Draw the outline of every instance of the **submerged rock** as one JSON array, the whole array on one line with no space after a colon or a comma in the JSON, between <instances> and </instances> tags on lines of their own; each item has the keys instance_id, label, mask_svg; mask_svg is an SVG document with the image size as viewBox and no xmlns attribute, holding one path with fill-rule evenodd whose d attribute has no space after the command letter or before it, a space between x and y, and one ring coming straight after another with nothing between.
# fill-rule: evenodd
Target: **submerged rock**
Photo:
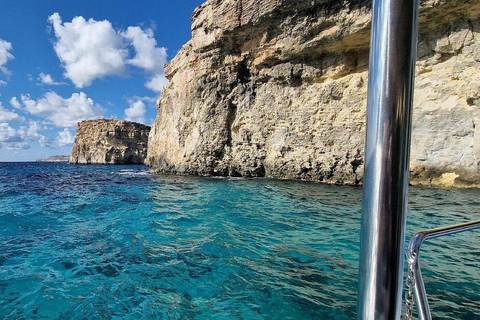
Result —
<instances>
[{"instance_id":1,"label":"submerged rock","mask_svg":"<svg viewBox=\"0 0 480 320\"><path fill-rule=\"evenodd\" d=\"M128 121L109 119L100 119L79 122L75 142L70 155L70 163L77 164L143 164L147 154L148 136L150 131L150 127L142 124Z\"/></svg>"},{"instance_id":2,"label":"submerged rock","mask_svg":"<svg viewBox=\"0 0 480 320\"><path fill-rule=\"evenodd\" d=\"M339 1L208 0L192 14L192 38L164 69L169 81L159 100L157 117L151 131L147 163L159 172L206 175L264 176L356 185L362 183L366 111L366 101L371 14L371 1L355 0ZM413 183L432 185L478 184L480 180L480 52L480 2L457 0L422 0L419 21L419 40L413 122L411 161Z\"/></svg>"}]
</instances>

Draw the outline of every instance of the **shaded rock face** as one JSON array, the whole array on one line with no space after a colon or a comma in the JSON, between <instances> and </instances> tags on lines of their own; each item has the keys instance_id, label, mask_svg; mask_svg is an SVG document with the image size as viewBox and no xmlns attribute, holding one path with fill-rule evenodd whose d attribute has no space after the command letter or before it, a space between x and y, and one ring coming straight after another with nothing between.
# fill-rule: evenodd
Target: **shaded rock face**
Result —
<instances>
[{"instance_id":1,"label":"shaded rock face","mask_svg":"<svg viewBox=\"0 0 480 320\"><path fill-rule=\"evenodd\" d=\"M77 164L143 164L147 155L148 137L150 131L150 127L145 125L128 121L115 120L111 119L100 119L96 120L83 121L79 123L75 140L70 157L70 163Z\"/></svg>"},{"instance_id":2,"label":"shaded rock face","mask_svg":"<svg viewBox=\"0 0 480 320\"><path fill-rule=\"evenodd\" d=\"M356 185L362 182L370 31L371 1L352 0L342 1L210 0L195 10L192 16L192 38L165 68L169 82L159 100L157 117L150 133L147 163L159 172L207 175L260 176ZM480 1L427 0L422 2L419 20L419 40L413 122L411 161L412 183L431 185L479 184L480 130Z\"/></svg>"}]
</instances>

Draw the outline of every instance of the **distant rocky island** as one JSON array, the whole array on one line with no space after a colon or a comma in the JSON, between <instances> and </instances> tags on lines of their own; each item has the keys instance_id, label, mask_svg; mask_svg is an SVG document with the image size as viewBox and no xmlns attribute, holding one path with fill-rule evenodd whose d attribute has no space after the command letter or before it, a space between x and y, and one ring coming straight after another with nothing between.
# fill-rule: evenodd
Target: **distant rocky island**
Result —
<instances>
[{"instance_id":1,"label":"distant rocky island","mask_svg":"<svg viewBox=\"0 0 480 320\"><path fill-rule=\"evenodd\" d=\"M208 0L192 14L192 38L164 68L169 82L159 99L157 116L150 135L147 163L155 172L212 176L263 176L285 179L297 179L330 183L357 185L362 184L371 14L371 1L357 0L336 1ZM480 186L480 1L448 0L421 0L419 20L419 41L416 71L411 158L411 183L432 186Z\"/></svg>"},{"instance_id":2,"label":"distant rocky island","mask_svg":"<svg viewBox=\"0 0 480 320\"><path fill-rule=\"evenodd\" d=\"M68 162L70 157L71 156L65 155L55 155L44 159L37 159L36 162Z\"/></svg>"},{"instance_id":3,"label":"distant rocky island","mask_svg":"<svg viewBox=\"0 0 480 320\"><path fill-rule=\"evenodd\" d=\"M150 127L142 124L129 121L110 119L99 119L79 122L74 144L68 161L73 164L143 164L147 154L148 139Z\"/></svg>"}]
</instances>

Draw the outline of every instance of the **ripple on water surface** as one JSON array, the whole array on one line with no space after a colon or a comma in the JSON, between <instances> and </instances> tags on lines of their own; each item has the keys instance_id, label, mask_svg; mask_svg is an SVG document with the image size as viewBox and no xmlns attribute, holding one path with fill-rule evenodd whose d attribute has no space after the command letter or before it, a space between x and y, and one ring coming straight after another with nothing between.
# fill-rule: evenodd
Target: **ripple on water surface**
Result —
<instances>
[{"instance_id":1,"label":"ripple on water surface","mask_svg":"<svg viewBox=\"0 0 480 320\"><path fill-rule=\"evenodd\" d=\"M149 175L144 166L77 166L62 164L0 164L0 311L3 318L66 319L349 319L355 318L356 302L361 189L308 183L254 179L215 179ZM446 245L439 239L424 245L422 264L434 314L443 319L465 319L477 316L476 303L479 299L478 274L478 235L458 235ZM477 206L478 192L411 189L409 237L415 230L463 221L480 216ZM462 258L451 253L462 253Z\"/></svg>"}]
</instances>

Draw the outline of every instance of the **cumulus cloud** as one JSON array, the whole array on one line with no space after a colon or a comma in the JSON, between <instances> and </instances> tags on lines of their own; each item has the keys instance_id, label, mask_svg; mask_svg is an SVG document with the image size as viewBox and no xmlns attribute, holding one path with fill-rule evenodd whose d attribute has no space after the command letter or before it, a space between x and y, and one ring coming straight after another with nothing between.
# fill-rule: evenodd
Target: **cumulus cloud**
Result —
<instances>
[{"instance_id":1,"label":"cumulus cloud","mask_svg":"<svg viewBox=\"0 0 480 320\"><path fill-rule=\"evenodd\" d=\"M40 132L44 130L46 130L47 129L36 121L30 120L28 128L27 126L21 126L18 131L19 135L24 139L28 139L33 140L40 137Z\"/></svg>"},{"instance_id":2,"label":"cumulus cloud","mask_svg":"<svg viewBox=\"0 0 480 320\"><path fill-rule=\"evenodd\" d=\"M43 126L39 123L36 121L30 120L29 122L29 126L21 126L17 131L22 140L26 140L37 141L41 146L42 147L53 148L49 139L40 133L41 132L47 130L47 127Z\"/></svg>"},{"instance_id":3,"label":"cumulus cloud","mask_svg":"<svg viewBox=\"0 0 480 320\"><path fill-rule=\"evenodd\" d=\"M25 119L19 115L15 112L14 111L10 111L4 108L1 102L0 103L0 122L22 121Z\"/></svg>"},{"instance_id":4,"label":"cumulus cloud","mask_svg":"<svg viewBox=\"0 0 480 320\"><path fill-rule=\"evenodd\" d=\"M25 141L19 142L10 142L2 143L0 140L0 148L2 148L13 151L17 151L23 149L25 150L30 148L30 145L26 142Z\"/></svg>"},{"instance_id":5,"label":"cumulus cloud","mask_svg":"<svg viewBox=\"0 0 480 320\"><path fill-rule=\"evenodd\" d=\"M0 80L0 86L4 86L8 83L6 81Z\"/></svg>"},{"instance_id":6,"label":"cumulus cloud","mask_svg":"<svg viewBox=\"0 0 480 320\"><path fill-rule=\"evenodd\" d=\"M56 144L61 147L75 143L74 142L74 134L73 134L66 128L63 129L65 130L58 132L56 140Z\"/></svg>"},{"instance_id":7,"label":"cumulus cloud","mask_svg":"<svg viewBox=\"0 0 480 320\"><path fill-rule=\"evenodd\" d=\"M16 130L8 125L10 124L3 122L5 123L0 123L0 145L4 147L8 147L11 144L16 145L16 144L24 142L23 140Z\"/></svg>"},{"instance_id":8,"label":"cumulus cloud","mask_svg":"<svg viewBox=\"0 0 480 320\"><path fill-rule=\"evenodd\" d=\"M166 62L167 58L167 53L165 48L158 48L157 43L154 37L153 30L149 29L144 30L139 27L128 27L126 31L122 34L134 47L136 54L134 58L127 60L128 63L142 69L148 73L157 74L163 73L163 66Z\"/></svg>"},{"instance_id":9,"label":"cumulus cloud","mask_svg":"<svg viewBox=\"0 0 480 320\"><path fill-rule=\"evenodd\" d=\"M10 100L10 104L16 109L22 110L22 106L21 104L16 97L12 97Z\"/></svg>"},{"instance_id":10,"label":"cumulus cloud","mask_svg":"<svg viewBox=\"0 0 480 320\"><path fill-rule=\"evenodd\" d=\"M142 100L135 100L133 101L129 101L130 107L125 110L125 120L127 120L141 123L145 123L146 106L145 105Z\"/></svg>"},{"instance_id":11,"label":"cumulus cloud","mask_svg":"<svg viewBox=\"0 0 480 320\"><path fill-rule=\"evenodd\" d=\"M99 104L95 104L91 98L88 98L86 94L82 92L78 93L73 93L70 98L64 98L53 92L47 92L43 97L35 101L28 95L22 95L21 98L25 112L44 118L47 122L52 124L57 127L64 128L71 128L76 127L77 123L83 120L98 118L102 118L106 112Z\"/></svg>"},{"instance_id":12,"label":"cumulus cloud","mask_svg":"<svg viewBox=\"0 0 480 320\"><path fill-rule=\"evenodd\" d=\"M131 42L135 50L136 54L134 58L127 61L130 64L142 69L151 75L151 79L144 84L149 89L154 91L161 92L163 88L168 82L167 78L164 75L163 67L167 60L167 54L166 49L157 47L157 43L154 37L153 30L149 29L143 30L139 27L128 27L126 32L122 33L124 37Z\"/></svg>"},{"instance_id":13,"label":"cumulus cloud","mask_svg":"<svg viewBox=\"0 0 480 320\"><path fill-rule=\"evenodd\" d=\"M12 74L11 73L6 67L3 66L10 60L15 58L14 57L9 51L13 50L12 49L12 44L0 38L0 71L7 75L8 75Z\"/></svg>"},{"instance_id":14,"label":"cumulus cloud","mask_svg":"<svg viewBox=\"0 0 480 320\"><path fill-rule=\"evenodd\" d=\"M0 149L12 150L29 149L30 145L27 141L36 141L43 147L52 148L51 141L40 132L47 130L47 128L36 121L30 120L28 125L19 126L18 130L10 126L10 124L6 121L16 121L20 119L24 121L25 119L12 112L15 116L8 114L6 118L0 110Z\"/></svg>"},{"instance_id":15,"label":"cumulus cloud","mask_svg":"<svg viewBox=\"0 0 480 320\"><path fill-rule=\"evenodd\" d=\"M47 138L39 133L42 129L38 123L34 121L30 121L30 127L22 126L17 130L13 128L7 123L0 123L0 149L14 150L25 149L31 148L29 144L26 140L34 141L38 141L42 147L51 147L51 146Z\"/></svg>"},{"instance_id":16,"label":"cumulus cloud","mask_svg":"<svg viewBox=\"0 0 480 320\"><path fill-rule=\"evenodd\" d=\"M91 85L92 81L97 78L103 78L110 75L121 75L125 69L125 61L128 55L128 51L125 47L122 36L117 33L110 22L106 20L101 21L97 21L93 19L86 20L80 16L76 17L70 22L62 23L61 17L58 13L54 13L49 17L48 21L52 24L57 40L54 46L55 51L62 63L65 70L65 77L71 80L75 86L80 88Z\"/></svg>"},{"instance_id":17,"label":"cumulus cloud","mask_svg":"<svg viewBox=\"0 0 480 320\"><path fill-rule=\"evenodd\" d=\"M43 72L39 74L38 80L40 80L42 84L49 85L61 85L64 83L54 81L51 75L49 74L44 74Z\"/></svg>"},{"instance_id":18,"label":"cumulus cloud","mask_svg":"<svg viewBox=\"0 0 480 320\"><path fill-rule=\"evenodd\" d=\"M92 19L86 20L80 16L75 18L70 22L62 22L59 13L55 13L48 18L55 32L56 40L54 48L65 70L64 76L69 79L79 88L90 86L93 80L114 75L123 75L128 65L144 70L149 79L145 86L150 89L158 92L162 90L164 84L168 82L164 75L163 66L167 60L167 53L165 48L157 46L152 29L144 29L130 26L124 31L116 31L108 20L98 21ZM129 48L136 53L133 58L129 58Z\"/></svg>"},{"instance_id":19,"label":"cumulus cloud","mask_svg":"<svg viewBox=\"0 0 480 320\"><path fill-rule=\"evenodd\" d=\"M145 86L149 89L158 92L162 92L164 86L168 83L168 79L162 74L163 75L159 75L155 76L145 83Z\"/></svg>"}]
</instances>

